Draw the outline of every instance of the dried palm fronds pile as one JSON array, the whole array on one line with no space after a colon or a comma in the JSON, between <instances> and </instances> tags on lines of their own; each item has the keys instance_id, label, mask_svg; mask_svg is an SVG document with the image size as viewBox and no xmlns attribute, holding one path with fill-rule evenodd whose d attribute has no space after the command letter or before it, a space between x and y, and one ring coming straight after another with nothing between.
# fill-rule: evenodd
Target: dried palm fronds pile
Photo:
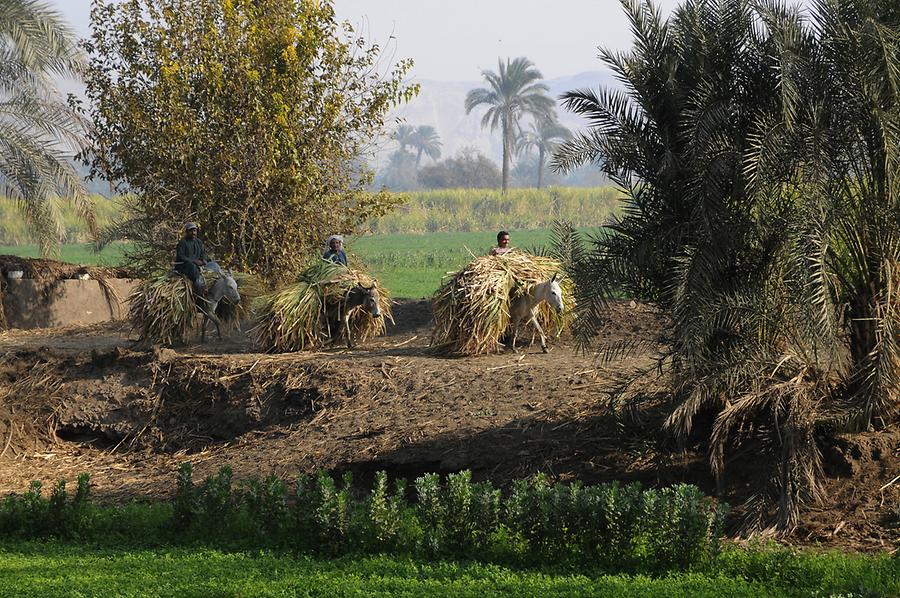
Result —
<instances>
[{"instance_id":1,"label":"dried palm fronds pile","mask_svg":"<svg viewBox=\"0 0 900 598\"><path fill-rule=\"evenodd\" d=\"M323 260L318 259L299 274L296 282L262 298L255 316L256 325L253 330L256 341L263 350L270 352L288 352L315 349L331 338L338 335L339 331L329 330L327 313L336 309L339 303L344 300L350 290L358 284L368 288L377 282L361 271ZM349 322L353 338L360 341L385 332L385 319L391 319L391 299L386 289L378 287L381 318L374 318L360 306L350 312Z\"/></svg>"},{"instance_id":2,"label":"dried palm fronds pile","mask_svg":"<svg viewBox=\"0 0 900 598\"><path fill-rule=\"evenodd\" d=\"M197 298L192 282L183 276L172 272L143 281L129 296L129 318L133 331L139 332L139 342L146 344L157 344L170 345L181 342L198 331L203 321L203 310L206 306L205 300ZM262 286L254 276L243 274L234 274L241 297L241 303L236 305L225 299L219 302L215 313L224 332L237 327L242 319L249 313L251 304L262 292ZM210 271L203 271L207 289L211 289L220 275Z\"/></svg>"},{"instance_id":3,"label":"dried palm fronds pile","mask_svg":"<svg viewBox=\"0 0 900 598\"><path fill-rule=\"evenodd\" d=\"M508 331L510 323L510 306L512 299L527 293L533 285L547 280L557 273L561 275L559 262L551 258L531 255L523 252L511 251L504 255L477 257L461 270L446 277L432 299L435 322L431 343L452 355L472 355L498 351L501 346L501 340ZM547 303L539 304L538 321L548 336L558 335L568 326L574 304L572 283L566 278L558 278L563 291L564 312L557 315Z\"/></svg>"}]
</instances>

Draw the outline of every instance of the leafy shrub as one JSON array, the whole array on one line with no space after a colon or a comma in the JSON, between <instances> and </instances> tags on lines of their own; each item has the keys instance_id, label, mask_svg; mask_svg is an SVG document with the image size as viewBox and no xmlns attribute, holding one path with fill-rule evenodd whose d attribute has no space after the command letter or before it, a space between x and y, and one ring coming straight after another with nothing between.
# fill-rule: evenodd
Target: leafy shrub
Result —
<instances>
[{"instance_id":1,"label":"leafy shrub","mask_svg":"<svg viewBox=\"0 0 900 598\"><path fill-rule=\"evenodd\" d=\"M173 523L175 528L181 530L187 529L194 521L198 510L196 489L193 483L192 474L192 465L187 462L181 464L178 471L176 486L176 493L174 499L174 510Z\"/></svg>"},{"instance_id":2,"label":"leafy shrub","mask_svg":"<svg viewBox=\"0 0 900 598\"><path fill-rule=\"evenodd\" d=\"M294 503L289 509L287 485L276 476L244 481L241 492L232 492L232 470L225 466L198 487L193 484L190 463L179 467L176 494L169 504L98 508L90 504L89 478L81 475L74 498L67 493L64 480L59 482L49 497L43 497L41 484L35 481L23 496L10 496L0 504L0 534L23 538L78 537L85 540L167 542L225 541L235 546L282 546L334 555L357 551L398 552L431 557L452 556L491 560L599 563L611 569L641 569L655 571L698 566L717 555L725 511L692 486L683 485L657 490L642 490L638 484L552 484L544 474L516 481L506 499L490 482L474 483L470 471L447 475L427 474L415 480L416 503L407 501L405 481L397 480L391 493L387 474L378 472L370 493L354 495L351 475L346 472L338 486L328 472L320 471L315 477L301 476L297 483Z\"/></svg>"},{"instance_id":3,"label":"leafy shrub","mask_svg":"<svg viewBox=\"0 0 900 598\"><path fill-rule=\"evenodd\" d=\"M244 483L245 491L241 497L245 508L254 527L258 534L278 535L288 523L287 486L281 479L274 475L269 475L264 480L250 479Z\"/></svg>"}]
</instances>

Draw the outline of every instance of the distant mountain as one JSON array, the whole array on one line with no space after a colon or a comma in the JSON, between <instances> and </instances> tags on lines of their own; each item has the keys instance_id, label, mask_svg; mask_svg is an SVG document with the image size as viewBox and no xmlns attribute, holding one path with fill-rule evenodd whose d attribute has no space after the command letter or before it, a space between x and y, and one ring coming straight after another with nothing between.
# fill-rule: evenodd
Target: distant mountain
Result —
<instances>
[{"instance_id":1,"label":"distant mountain","mask_svg":"<svg viewBox=\"0 0 900 598\"><path fill-rule=\"evenodd\" d=\"M412 102L394 111L391 115L392 120L389 125L391 129L401 122L415 126L422 125L433 125L440 135L443 145L442 155L446 157L455 154L462 146L474 146L493 159L499 161L501 157L501 143L497 134L481 127L481 119L485 111L482 107L467 116L463 105L466 95L472 89L483 86L484 82L447 82L420 80L421 92ZM596 71L545 80L552 97L557 98L566 91L588 88L596 89L600 86L618 86L609 73ZM558 110L561 122L573 130L583 129L585 124L581 118L565 111L560 106ZM393 143L385 142L379 153L382 158L396 147Z\"/></svg>"}]
</instances>

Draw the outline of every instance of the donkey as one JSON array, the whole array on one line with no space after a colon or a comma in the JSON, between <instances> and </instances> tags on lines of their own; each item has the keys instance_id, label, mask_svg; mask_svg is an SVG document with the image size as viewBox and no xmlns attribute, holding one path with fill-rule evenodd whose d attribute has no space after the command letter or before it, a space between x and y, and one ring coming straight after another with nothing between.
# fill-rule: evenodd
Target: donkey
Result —
<instances>
[{"instance_id":1,"label":"donkey","mask_svg":"<svg viewBox=\"0 0 900 598\"><path fill-rule=\"evenodd\" d=\"M207 292L205 296L198 296L198 306L203 315L203 321L201 331L201 342L206 342L206 334L207 322L212 321L215 325L219 341L222 339L220 325L220 321L216 314L219 303L224 299L236 304L241 300L237 284L230 269L228 272L220 271L220 275L213 285Z\"/></svg>"},{"instance_id":2,"label":"donkey","mask_svg":"<svg viewBox=\"0 0 900 598\"><path fill-rule=\"evenodd\" d=\"M516 351L516 343L519 327L523 320L528 319L540 335L541 347L544 353L548 352L545 335L537 319L537 308L540 303L546 301L559 313L563 311L564 307L561 287L557 280L557 273L552 278L546 281L533 285L529 292L513 300L510 305L510 327L512 338L511 348Z\"/></svg>"},{"instance_id":3,"label":"donkey","mask_svg":"<svg viewBox=\"0 0 900 598\"><path fill-rule=\"evenodd\" d=\"M353 349L353 343L349 321L351 312L356 308L362 306L363 309L377 319L382 316L379 304L380 296L375 279L370 287L365 287L359 284L350 289L336 307L328 310L328 327L332 335L332 344L339 340L342 330L346 340L347 347Z\"/></svg>"}]
</instances>

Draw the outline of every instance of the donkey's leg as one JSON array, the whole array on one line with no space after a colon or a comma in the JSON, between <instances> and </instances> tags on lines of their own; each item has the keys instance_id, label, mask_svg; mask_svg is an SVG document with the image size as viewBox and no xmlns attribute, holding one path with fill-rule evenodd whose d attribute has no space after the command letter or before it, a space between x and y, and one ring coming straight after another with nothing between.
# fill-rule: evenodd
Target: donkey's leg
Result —
<instances>
[{"instance_id":1,"label":"donkey's leg","mask_svg":"<svg viewBox=\"0 0 900 598\"><path fill-rule=\"evenodd\" d=\"M521 317L516 317L511 320L511 343L510 348L515 352L517 352L516 344L517 340L518 331L521 324Z\"/></svg>"},{"instance_id":2,"label":"donkey's leg","mask_svg":"<svg viewBox=\"0 0 900 598\"><path fill-rule=\"evenodd\" d=\"M349 323L349 309L344 313L343 320L343 326L344 332L346 336L346 340L347 348L353 349L353 345Z\"/></svg>"},{"instance_id":3,"label":"donkey's leg","mask_svg":"<svg viewBox=\"0 0 900 598\"><path fill-rule=\"evenodd\" d=\"M533 325L540 336L542 352L547 354L548 350L546 343L544 332L538 322L536 315L536 310L533 309L530 313L530 320Z\"/></svg>"},{"instance_id":4,"label":"donkey's leg","mask_svg":"<svg viewBox=\"0 0 900 598\"><path fill-rule=\"evenodd\" d=\"M207 325L209 318L207 314L203 311L203 318L201 328L201 343L206 343L206 331Z\"/></svg>"}]
</instances>

